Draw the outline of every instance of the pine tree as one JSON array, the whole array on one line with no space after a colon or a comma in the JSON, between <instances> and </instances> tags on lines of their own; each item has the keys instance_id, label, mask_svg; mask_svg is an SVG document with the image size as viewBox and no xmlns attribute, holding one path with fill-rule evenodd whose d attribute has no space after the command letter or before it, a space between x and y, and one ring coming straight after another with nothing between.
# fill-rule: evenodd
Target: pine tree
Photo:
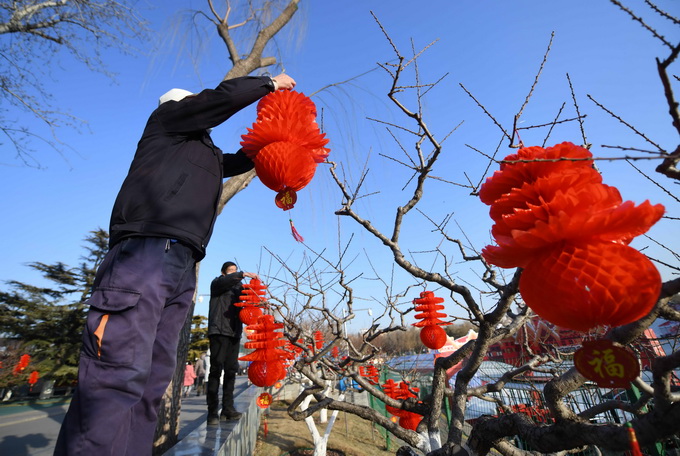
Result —
<instances>
[{"instance_id":1,"label":"pine tree","mask_svg":"<svg viewBox=\"0 0 680 456\"><path fill-rule=\"evenodd\" d=\"M85 239L86 255L81 257L80 265L72 268L61 262L50 264L39 262L29 263L29 267L39 272L50 286L37 286L17 281L7 281L9 291L0 291L0 333L19 345L21 351L32 356L31 369L39 371L40 377L55 380L57 385L69 385L76 381L81 343L81 336L86 316L86 301L90 295L96 271L108 249L108 233L101 228L91 232ZM3 366L2 370L11 369L11 366Z\"/></svg>"},{"instance_id":2,"label":"pine tree","mask_svg":"<svg viewBox=\"0 0 680 456\"><path fill-rule=\"evenodd\" d=\"M200 358L200 354L207 352L209 345L209 340L207 335L208 329L206 324L207 317L200 315L193 315L192 320L192 325L189 348L187 361L193 364L196 359Z\"/></svg>"}]
</instances>

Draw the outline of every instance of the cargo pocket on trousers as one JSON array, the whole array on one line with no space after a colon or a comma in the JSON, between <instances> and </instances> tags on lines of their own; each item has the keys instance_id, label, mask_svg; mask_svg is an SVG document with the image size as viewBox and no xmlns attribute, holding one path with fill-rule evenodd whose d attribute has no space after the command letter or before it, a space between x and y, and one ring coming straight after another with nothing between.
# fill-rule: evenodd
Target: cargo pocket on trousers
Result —
<instances>
[{"instance_id":1,"label":"cargo pocket on trousers","mask_svg":"<svg viewBox=\"0 0 680 456\"><path fill-rule=\"evenodd\" d=\"M83 351L85 355L112 365L131 365L134 361L135 349L137 345L137 334L136 309L140 296L137 292L122 289L104 288L98 288L93 293L89 300L90 309L88 313L83 343Z\"/></svg>"}]
</instances>

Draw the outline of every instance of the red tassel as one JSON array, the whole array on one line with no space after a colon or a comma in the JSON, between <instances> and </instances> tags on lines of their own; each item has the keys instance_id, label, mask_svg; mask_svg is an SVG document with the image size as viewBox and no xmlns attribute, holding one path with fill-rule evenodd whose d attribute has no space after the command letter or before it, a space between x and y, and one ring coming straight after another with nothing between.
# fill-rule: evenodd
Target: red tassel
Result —
<instances>
[{"instance_id":1,"label":"red tassel","mask_svg":"<svg viewBox=\"0 0 680 456\"><path fill-rule=\"evenodd\" d=\"M291 231L294 238L297 242L302 242L305 240L304 239L299 233L296 229L293 223L292 219L289 219L291 228Z\"/></svg>"},{"instance_id":2,"label":"red tassel","mask_svg":"<svg viewBox=\"0 0 680 456\"><path fill-rule=\"evenodd\" d=\"M627 422L625 426L626 426L628 434L631 451L632 456L643 456L637 439L635 431L632 426L631 422Z\"/></svg>"}]
</instances>

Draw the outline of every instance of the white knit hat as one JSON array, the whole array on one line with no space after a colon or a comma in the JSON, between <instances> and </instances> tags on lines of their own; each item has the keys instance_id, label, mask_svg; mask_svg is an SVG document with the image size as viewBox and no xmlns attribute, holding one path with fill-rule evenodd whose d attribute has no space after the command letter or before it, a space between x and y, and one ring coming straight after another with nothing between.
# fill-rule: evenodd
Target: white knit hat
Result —
<instances>
[{"instance_id":1,"label":"white knit hat","mask_svg":"<svg viewBox=\"0 0 680 456\"><path fill-rule=\"evenodd\" d=\"M164 94L159 98L159 105L164 103L168 101L179 101L188 96L193 95L193 93L189 91L182 89L177 88L173 88Z\"/></svg>"}]
</instances>

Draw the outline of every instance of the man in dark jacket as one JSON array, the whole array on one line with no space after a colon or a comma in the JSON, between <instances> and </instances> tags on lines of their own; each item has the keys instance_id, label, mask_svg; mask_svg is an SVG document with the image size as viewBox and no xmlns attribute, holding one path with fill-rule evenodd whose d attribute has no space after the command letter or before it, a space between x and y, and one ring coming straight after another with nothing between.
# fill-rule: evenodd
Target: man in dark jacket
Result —
<instances>
[{"instance_id":1,"label":"man in dark jacket","mask_svg":"<svg viewBox=\"0 0 680 456\"><path fill-rule=\"evenodd\" d=\"M84 330L77 388L62 426L54 455L151 455L160 402L175 369L179 334L192 302L196 283L195 263L203 258L216 219L223 178L246 172L255 166L242 151L226 155L212 143L209 132L234 114L277 88L292 89L296 82L285 74L274 77L243 77L224 81L215 88L194 94L176 88L162 96L158 107L149 118L127 176L115 202L110 223L110 249L98 270L89 302L90 308Z\"/></svg>"},{"instance_id":2,"label":"man in dark jacket","mask_svg":"<svg viewBox=\"0 0 680 456\"><path fill-rule=\"evenodd\" d=\"M210 344L211 362L208 383L207 399L208 409L208 425L217 424L220 419L225 420L238 419L242 414L237 411L234 406L233 395L236 375L238 371L238 358L242 328L242 323L239 317L240 308L234 305L239 299L242 289L241 282L244 277L258 278L257 274L239 271L235 263L226 261L221 268L221 274L211 282L208 333ZM224 370L222 410L218 418L218 399L220 379Z\"/></svg>"}]
</instances>

